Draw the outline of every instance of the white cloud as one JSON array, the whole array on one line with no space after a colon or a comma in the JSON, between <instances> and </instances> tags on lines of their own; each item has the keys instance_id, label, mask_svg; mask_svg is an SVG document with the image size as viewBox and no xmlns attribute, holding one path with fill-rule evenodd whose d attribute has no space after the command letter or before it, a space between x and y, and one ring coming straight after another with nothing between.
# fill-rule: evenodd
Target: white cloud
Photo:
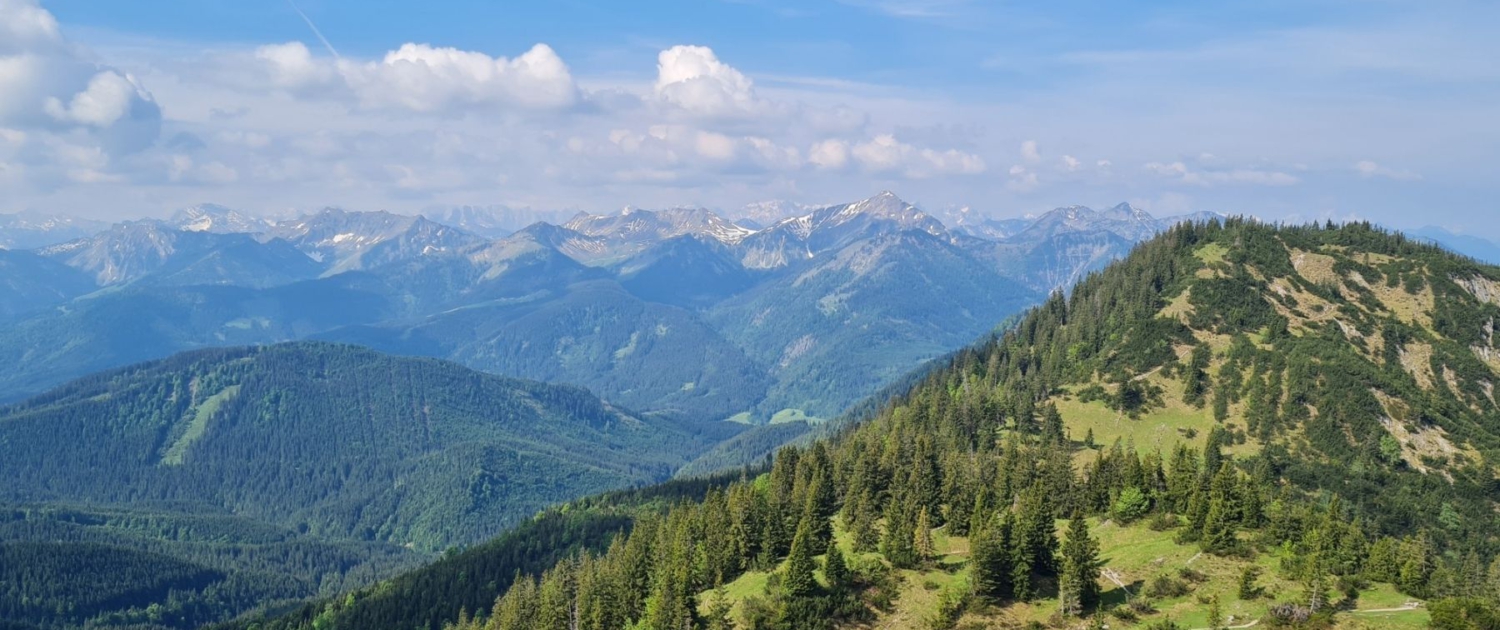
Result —
<instances>
[{"instance_id":1,"label":"white cloud","mask_svg":"<svg viewBox=\"0 0 1500 630\"><path fill-rule=\"evenodd\" d=\"M856 161L868 171L877 172L899 171L911 178L922 178L940 175L975 174L983 172L987 166L979 156L955 150L940 151L917 147L900 141L890 134L882 134L868 141L853 145L851 152Z\"/></svg>"},{"instance_id":2,"label":"white cloud","mask_svg":"<svg viewBox=\"0 0 1500 630\"><path fill-rule=\"evenodd\" d=\"M1034 140L1026 140L1021 145L1021 153L1024 160L1029 163L1037 163L1042 159L1038 149L1038 143Z\"/></svg>"},{"instance_id":3,"label":"white cloud","mask_svg":"<svg viewBox=\"0 0 1500 630\"><path fill-rule=\"evenodd\" d=\"M1065 155L1061 157L1064 168L1068 171L1076 171L1081 167L1081 162L1076 158L1070 155Z\"/></svg>"},{"instance_id":4,"label":"white cloud","mask_svg":"<svg viewBox=\"0 0 1500 630\"><path fill-rule=\"evenodd\" d=\"M842 169L849 163L849 145L841 140L830 139L815 143L809 151L808 161L822 169Z\"/></svg>"},{"instance_id":5,"label":"white cloud","mask_svg":"<svg viewBox=\"0 0 1500 630\"><path fill-rule=\"evenodd\" d=\"M1354 169L1364 178L1382 178L1400 181L1413 181L1422 179L1421 175L1411 171L1388 168L1370 160L1361 160L1354 165Z\"/></svg>"},{"instance_id":6,"label":"white cloud","mask_svg":"<svg viewBox=\"0 0 1500 630\"><path fill-rule=\"evenodd\" d=\"M715 160L726 161L734 158L737 150L737 141L725 135L713 132L699 131L696 134L695 147L698 154L703 157Z\"/></svg>"},{"instance_id":7,"label":"white cloud","mask_svg":"<svg viewBox=\"0 0 1500 630\"><path fill-rule=\"evenodd\" d=\"M418 111L434 111L457 105L515 105L527 108L544 109L568 107L577 102L578 92L567 65L546 44L537 44L525 53L513 59L490 57L482 53L408 43L386 55L383 60L358 65L340 62L341 72L365 104L394 105Z\"/></svg>"},{"instance_id":8,"label":"white cloud","mask_svg":"<svg viewBox=\"0 0 1500 630\"><path fill-rule=\"evenodd\" d=\"M44 106L45 111L56 120L101 128L108 127L129 115L135 103L149 100L151 95L129 78L111 70L107 70L94 75L84 90L74 94L66 105L57 97L48 98Z\"/></svg>"},{"instance_id":9,"label":"white cloud","mask_svg":"<svg viewBox=\"0 0 1500 630\"><path fill-rule=\"evenodd\" d=\"M352 99L365 108L431 112L502 107L537 110L566 108L575 104L581 96L567 65L548 45L538 44L516 58L492 57L483 53L409 42L377 59L363 62L315 56L301 41L262 46L256 49L252 58L260 65L260 75L276 87L301 95ZM247 81L263 80L257 76L250 76Z\"/></svg>"},{"instance_id":10,"label":"white cloud","mask_svg":"<svg viewBox=\"0 0 1500 630\"><path fill-rule=\"evenodd\" d=\"M40 7L34 0L0 0L0 54L10 54L54 46L62 41L57 22L51 13Z\"/></svg>"},{"instance_id":11,"label":"white cloud","mask_svg":"<svg viewBox=\"0 0 1500 630\"><path fill-rule=\"evenodd\" d=\"M1021 165L1012 165L1008 172L1009 177L1006 183L1006 188L1012 191L1023 193L1032 191L1039 187L1040 183L1036 173Z\"/></svg>"},{"instance_id":12,"label":"white cloud","mask_svg":"<svg viewBox=\"0 0 1500 630\"><path fill-rule=\"evenodd\" d=\"M1227 185L1289 186L1301 182L1298 177L1284 172L1245 168L1225 170L1200 170L1190 169L1182 160L1169 163L1151 162L1143 166L1147 172L1185 184L1204 187Z\"/></svg>"},{"instance_id":13,"label":"white cloud","mask_svg":"<svg viewBox=\"0 0 1500 630\"><path fill-rule=\"evenodd\" d=\"M321 62L313 57L309 49L301 42L294 41L281 44L271 44L258 47L254 52L254 58L265 63L271 83L278 87L289 89L302 89L314 86L325 86L331 83L337 75L333 64Z\"/></svg>"},{"instance_id":14,"label":"white cloud","mask_svg":"<svg viewBox=\"0 0 1500 630\"><path fill-rule=\"evenodd\" d=\"M133 76L96 62L89 53L65 40L54 17L33 0L0 0L0 126L47 134L67 135L67 142L116 154L134 152L151 144L159 135L161 116L153 97Z\"/></svg>"},{"instance_id":15,"label":"white cloud","mask_svg":"<svg viewBox=\"0 0 1500 630\"><path fill-rule=\"evenodd\" d=\"M801 166L803 162L801 152L795 147L784 147L767 138L757 137L748 137L744 139L755 152L761 162L774 167L789 168L796 168Z\"/></svg>"},{"instance_id":16,"label":"white cloud","mask_svg":"<svg viewBox=\"0 0 1500 630\"><path fill-rule=\"evenodd\" d=\"M712 49L706 47L679 45L662 51L658 56L658 70L654 88L655 96L661 101L693 114L712 117L732 117L758 114L767 110L771 105L756 96L752 81L738 70L720 61Z\"/></svg>"}]
</instances>

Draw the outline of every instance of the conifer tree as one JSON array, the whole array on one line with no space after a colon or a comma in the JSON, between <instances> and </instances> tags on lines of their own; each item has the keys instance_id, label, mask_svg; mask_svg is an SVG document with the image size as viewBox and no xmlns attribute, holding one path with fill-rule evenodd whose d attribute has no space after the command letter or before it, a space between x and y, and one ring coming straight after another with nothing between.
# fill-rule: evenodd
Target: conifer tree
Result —
<instances>
[{"instance_id":1,"label":"conifer tree","mask_svg":"<svg viewBox=\"0 0 1500 630\"><path fill-rule=\"evenodd\" d=\"M1204 551L1217 554L1227 554L1239 545L1236 536L1239 518L1239 508L1237 500L1239 488L1230 465L1226 462L1222 464L1213 481L1209 496L1208 508L1205 514L1200 541Z\"/></svg>"},{"instance_id":2,"label":"conifer tree","mask_svg":"<svg viewBox=\"0 0 1500 630\"><path fill-rule=\"evenodd\" d=\"M1425 532L1421 532L1413 539L1402 545L1400 566L1397 583L1398 588L1403 592L1418 597L1424 597L1429 594L1428 581L1432 573L1432 569L1430 545Z\"/></svg>"},{"instance_id":3,"label":"conifer tree","mask_svg":"<svg viewBox=\"0 0 1500 630\"><path fill-rule=\"evenodd\" d=\"M1010 537L1012 522L1008 512L1003 515L992 515L972 532L970 556L972 565L975 591L980 597L993 601L998 601L1014 595L1011 542Z\"/></svg>"},{"instance_id":4,"label":"conifer tree","mask_svg":"<svg viewBox=\"0 0 1500 630\"><path fill-rule=\"evenodd\" d=\"M1200 409L1204 406L1209 380L1207 372L1211 358L1211 352L1207 345L1199 343L1192 350L1189 361L1183 372L1184 388L1183 401Z\"/></svg>"},{"instance_id":5,"label":"conifer tree","mask_svg":"<svg viewBox=\"0 0 1500 630\"><path fill-rule=\"evenodd\" d=\"M1061 569L1059 573L1059 586L1060 608L1065 614L1077 616L1082 614L1085 609L1097 604L1100 593L1098 583L1100 564L1098 556L1099 544L1090 537L1086 521L1080 513L1071 520L1067 536L1061 547Z\"/></svg>"},{"instance_id":6,"label":"conifer tree","mask_svg":"<svg viewBox=\"0 0 1500 630\"><path fill-rule=\"evenodd\" d=\"M1260 589L1256 582L1260 573L1260 568L1254 565L1250 565L1245 567L1240 576L1238 583L1238 589L1237 594L1239 599L1248 601L1258 598L1260 594Z\"/></svg>"},{"instance_id":7,"label":"conifer tree","mask_svg":"<svg viewBox=\"0 0 1500 630\"><path fill-rule=\"evenodd\" d=\"M903 509L897 501L889 501L886 512L885 525L880 545L880 551L891 564L898 568L914 568L919 564L914 545L914 518L910 517L908 509Z\"/></svg>"},{"instance_id":8,"label":"conifer tree","mask_svg":"<svg viewBox=\"0 0 1500 630\"><path fill-rule=\"evenodd\" d=\"M925 564L933 560L936 556L931 530L931 521L926 507L922 507L918 514L913 535L913 548L918 564Z\"/></svg>"},{"instance_id":9,"label":"conifer tree","mask_svg":"<svg viewBox=\"0 0 1500 630\"><path fill-rule=\"evenodd\" d=\"M1497 606L1500 606L1500 556L1497 556L1489 566L1487 574L1483 596Z\"/></svg>"},{"instance_id":10,"label":"conifer tree","mask_svg":"<svg viewBox=\"0 0 1500 630\"><path fill-rule=\"evenodd\" d=\"M820 555L826 551L832 536L831 518L835 512L835 498L832 480L824 477L824 473L817 473L809 486L807 502L804 508L804 518L808 519L810 528L809 537L810 551L815 555Z\"/></svg>"},{"instance_id":11,"label":"conifer tree","mask_svg":"<svg viewBox=\"0 0 1500 630\"><path fill-rule=\"evenodd\" d=\"M708 610L703 620L703 630L734 630L735 625L731 618L732 604L726 592L721 575L716 580Z\"/></svg>"},{"instance_id":12,"label":"conifer tree","mask_svg":"<svg viewBox=\"0 0 1500 630\"><path fill-rule=\"evenodd\" d=\"M797 529L786 564L785 572L782 577L782 585L787 595L794 597L807 597L817 592L817 584L814 574L815 563L812 552L812 526L809 517L805 517Z\"/></svg>"},{"instance_id":13,"label":"conifer tree","mask_svg":"<svg viewBox=\"0 0 1500 630\"><path fill-rule=\"evenodd\" d=\"M825 562L824 573L831 588L835 590L841 590L847 587L852 581L852 573L838 544L829 544Z\"/></svg>"},{"instance_id":14,"label":"conifer tree","mask_svg":"<svg viewBox=\"0 0 1500 630\"><path fill-rule=\"evenodd\" d=\"M1050 403L1042 407L1042 415L1041 436L1044 444L1053 445L1062 444L1065 440L1063 419L1055 404Z\"/></svg>"}]
</instances>

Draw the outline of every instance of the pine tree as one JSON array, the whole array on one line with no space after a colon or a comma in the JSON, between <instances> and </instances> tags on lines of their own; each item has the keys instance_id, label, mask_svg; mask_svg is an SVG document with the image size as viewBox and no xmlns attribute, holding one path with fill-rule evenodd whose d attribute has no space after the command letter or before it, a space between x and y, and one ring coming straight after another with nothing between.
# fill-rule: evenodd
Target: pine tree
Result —
<instances>
[{"instance_id":1,"label":"pine tree","mask_svg":"<svg viewBox=\"0 0 1500 630\"><path fill-rule=\"evenodd\" d=\"M1487 573L1486 586L1484 597L1488 598L1494 605L1500 606L1500 557L1496 557L1494 561L1490 564Z\"/></svg>"},{"instance_id":2,"label":"pine tree","mask_svg":"<svg viewBox=\"0 0 1500 630\"><path fill-rule=\"evenodd\" d=\"M1184 387L1183 401L1199 408L1203 407L1208 386L1208 376L1206 371L1211 359L1211 352L1207 345L1201 343L1194 346L1188 363L1183 373Z\"/></svg>"},{"instance_id":3,"label":"pine tree","mask_svg":"<svg viewBox=\"0 0 1500 630\"><path fill-rule=\"evenodd\" d=\"M853 541L854 550L863 552L877 550L881 540L879 528L877 526L877 516L874 510L870 505L871 501L867 498L861 497L858 506L853 511L853 516L849 524L849 531Z\"/></svg>"},{"instance_id":4,"label":"pine tree","mask_svg":"<svg viewBox=\"0 0 1500 630\"><path fill-rule=\"evenodd\" d=\"M1100 594L1098 585L1100 562L1098 556L1100 545L1090 537L1086 521L1079 513L1071 520L1067 536L1061 547L1061 569L1059 576L1060 609L1066 614L1076 616L1097 603Z\"/></svg>"},{"instance_id":5,"label":"pine tree","mask_svg":"<svg viewBox=\"0 0 1500 630\"><path fill-rule=\"evenodd\" d=\"M721 577L717 581L706 617L703 621L705 630L734 630L735 625L731 618L732 604L727 595Z\"/></svg>"},{"instance_id":6,"label":"pine tree","mask_svg":"<svg viewBox=\"0 0 1500 630\"><path fill-rule=\"evenodd\" d=\"M998 601L1014 595L1011 541L1012 518L1008 512L1002 515L994 515L972 532L970 557L973 568L973 576L976 593L987 600Z\"/></svg>"},{"instance_id":7,"label":"pine tree","mask_svg":"<svg viewBox=\"0 0 1500 630\"><path fill-rule=\"evenodd\" d=\"M815 556L825 552L832 537L831 518L835 512L835 499L832 481L825 479L824 473L817 473L809 486L807 502L804 508L804 517L809 520L810 530L810 550Z\"/></svg>"},{"instance_id":8,"label":"pine tree","mask_svg":"<svg viewBox=\"0 0 1500 630\"><path fill-rule=\"evenodd\" d=\"M1260 589L1256 582L1260 573L1260 567L1253 565L1248 565L1241 573L1238 584L1238 595L1239 599L1248 601L1258 598L1260 594Z\"/></svg>"},{"instance_id":9,"label":"pine tree","mask_svg":"<svg viewBox=\"0 0 1500 630\"><path fill-rule=\"evenodd\" d=\"M1213 481L1209 496L1209 505L1204 517L1200 542L1204 551L1217 554L1227 554L1238 546L1236 535L1239 518L1239 508L1237 498L1239 488L1230 465L1226 461L1221 466Z\"/></svg>"},{"instance_id":10,"label":"pine tree","mask_svg":"<svg viewBox=\"0 0 1500 630\"><path fill-rule=\"evenodd\" d=\"M884 531L880 542L880 551L891 564L898 568L914 568L919 564L914 544L914 519L908 516L908 510L901 508L899 502L891 501L887 507Z\"/></svg>"},{"instance_id":11,"label":"pine tree","mask_svg":"<svg viewBox=\"0 0 1500 630\"><path fill-rule=\"evenodd\" d=\"M913 534L913 549L918 563L925 564L933 560L936 556L931 530L931 521L926 507L922 507L919 511Z\"/></svg>"},{"instance_id":12,"label":"pine tree","mask_svg":"<svg viewBox=\"0 0 1500 630\"><path fill-rule=\"evenodd\" d=\"M1224 620L1219 597L1216 593L1211 599L1207 617L1207 622L1209 630L1224 630Z\"/></svg>"},{"instance_id":13,"label":"pine tree","mask_svg":"<svg viewBox=\"0 0 1500 630\"><path fill-rule=\"evenodd\" d=\"M794 597L805 597L816 593L818 587L814 574L815 563L812 552L812 526L809 517L804 517L794 537L782 579L782 586L788 595Z\"/></svg>"},{"instance_id":14,"label":"pine tree","mask_svg":"<svg viewBox=\"0 0 1500 630\"><path fill-rule=\"evenodd\" d=\"M1426 533L1422 532L1415 538L1402 545L1400 567L1397 582L1398 589L1404 593L1418 597L1425 597L1430 593L1428 581L1432 572L1431 552Z\"/></svg>"},{"instance_id":15,"label":"pine tree","mask_svg":"<svg viewBox=\"0 0 1500 630\"><path fill-rule=\"evenodd\" d=\"M838 544L829 545L825 562L824 572L830 587L835 590L842 590L851 584L853 575Z\"/></svg>"},{"instance_id":16,"label":"pine tree","mask_svg":"<svg viewBox=\"0 0 1500 630\"><path fill-rule=\"evenodd\" d=\"M1064 423L1060 413L1055 405L1049 403L1042 408L1042 414L1041 437L1044 444L1049 445L1056 445L1061 444L1065 441L1064 428Z\"/></svg>"},{"instance_id":17,"label":"pine tree","mask_svg":"<svg viewBox=\"0 0 1500 630\"><path fill-rule=\"evenodd\" d=\"M568 630L572 619L573 594L571 581L572 577L567 564L562 564L545 574L538 589L537 606L533 613L537 630Z\"/></svg>"}]
</instances>

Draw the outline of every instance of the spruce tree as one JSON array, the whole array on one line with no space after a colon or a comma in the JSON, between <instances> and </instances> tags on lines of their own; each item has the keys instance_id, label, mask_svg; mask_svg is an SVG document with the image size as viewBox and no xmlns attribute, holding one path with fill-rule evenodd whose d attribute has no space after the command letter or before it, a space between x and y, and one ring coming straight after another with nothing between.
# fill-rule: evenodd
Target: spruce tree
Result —
<instances>
[{"instance_id":1,"label":"spruce tree","mask_svg":"<svg viewBox=\"0 0 1500 630\"><path fill-rule=\"evenodd\" d=\"M704 620L704 630L734 630L735 625L731 618L732 604L728 597L721 577L716 584L707 614Z\"/></svg>"},{"instance_id":2,"label":"spruce tree","mask_svg":"<svg viewBox=\"0 0 1500 630\"><path fill-rule=\"evenodd\" d=\"M1200 343L1195 345L1191 353L1189 362L1183 371L1184 387L1183 401L1200 409L1204 406L1209 381L1207 371L1211 358L1211 352L1207 345Z\"/></svg>"},{"instance_id":3,"label":"spruce tree","mask_svg":"<svg viewBox=\"0 0 1500 630\"><path fill-rule=\"evenodd\" d=\"M809 486L807 502L804 508L804 517L809 520L810 532L809 542L811 552L815 555L825 553L832 536L831 518L835 512L835 499L832 481L824 478L824 473L818 473Z\"/></svg>"},{"instance_id":4,"label":"spruce tree","mask_svg":"<svg viewBox=\"0 0 1500 630\"><path fill-rule=\"evenodd\" d=\"M841 590L852 584L852 573L838 544L829 544L825 563L824 572L830 587L836 590Z\"/></svg>"},{"instance_id":5,"label":"spruce tree","mask_svg":"<svg viewBox=\"0 0 1500 630\"><path fill-rule=\"evenodd\" d=\"M812 526L809 517L804 517L794 537L782 579L782 586L787 595L794 597L807 597L817 592L817 584L814 573L815 563L812 552Z\"/></svg>"},{"instance_id":6,"label":"spruce tree","mask_svg":"<svg viewBox=\"0 0 1500 630\"><path fill-rule=\"evenodd\" d=\"M891 564L898 568L914 568L919 564L914 546L914 519L908 515L908 510L901 508L897 501L890 501L886 511L885 526L880 545L880 551Z\"/></svg>"},{"instance_id":7,"label":"spruce tree","mask_svg":"<svg viewBox=\"0 0 1500 630\"><path fill-rule=\"evenodd\" d=\"M1208 508L1205 514L1200 542L1204 551L1217 554L1226 554L1234 550L1238 544L1236 536L1240 512L1238 502L1239 487L1229 463L1225 462L1221 466L1213 481L1209 496Z\"/></svg>"},{"instance_id":8,"label":"spruce tree","mask_svg":"<svg viewBox=\"0 0 1500 630\"><path fill-rule=\"evenodd\" d=\"M1238 595L1239 599L1247 601L1257 599L1260 594L1260 589L1256 582L1260 573L1260 567L1253 565L1248 565L1241 573L1238 583Z\"/></svg>"},{"instance_id":9,"label":"spruce tree","mask_svg":"<svg viewBox=\"0 0 1500 630\"><path fill-rule=\"evenodd\" d=\"M936 558L936 554L931 529L931 520L926 507L922 507L919 511L913 534L913 547L915 556L919 564L925 564Z\"/></svg>"},{"instance_id":10,"label":"spruce tree","mask_svg":"<svg viewBox=\"0 0 1500 630\"><path fill-rule=\"evenodd\" d=\"M1079 513L1071 520L1066 539L1061 546L1061 569L1059 576L1060 609L1066 614L1078 616L1087 608L1097 604L1100 592L1098 584L1100 566L1098 543L1090 537L1086 521Z\"/></svg>"},{"instance_id":11,"label":"spruce tree","mask_svg":"<svg viewBox=\"0 0 1500 630\"><path fill-rule=\"evenodd\" d=\"M970 558L975 589L978 595L990 601L998 601L1014 596L1011 539L1012 520L1007 512L1003 515L993 515L972 532Z\"/></svg>"}]
</instances>

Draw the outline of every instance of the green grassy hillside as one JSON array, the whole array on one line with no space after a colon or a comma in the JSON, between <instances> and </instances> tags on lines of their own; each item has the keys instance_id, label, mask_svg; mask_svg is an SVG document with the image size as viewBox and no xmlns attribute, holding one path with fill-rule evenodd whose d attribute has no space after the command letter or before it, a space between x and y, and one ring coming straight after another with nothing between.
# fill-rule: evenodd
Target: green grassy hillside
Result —
<instances>
[{"instance_id":1,"label":"green grassy hillside","mask_svg":"<svg viewBox=\"0 0 1500 630\"><path fill-rule=\"evenodd\" d=\"M1491 391L1500 374L1492 328L1500 309L1500 271L1363 225L1287 228L1232 221L1175 228L1031 312L1009 332L955 356L905 393L823 441L778 452L771 469L663 510L645 510L605 551L582 554L520 580L489 607L447 603L447 622L458 629L772 628L1133 627L1161 630L1237 627L1416 627L1433 617L1482 619L1486 600L1500 598L1500 480L1500 408ZM355 627L330 608L325 627ZM262 627L312 627L292 618Z\"/></svg>"},{"instance_id":2,"label":"green grassy hillside","mask_svg":"<svg viewBox=\"0 0 1500 630\"><path fill-rule=\"evenodd\" d=\"M583 390L485 375L442 361L390 357L352 346L298 343L266 347L201 351L86 378L0 411L0 479L0 542L8 552L65 559L71 554L122 558L115 565L149 567L163 556L186 578L164 586L121 591L111 600L80 584L65 596L25 590L0 595L0 605L14 606L19 619L39 623L135 624L155 605L153 624L192 628L262 604L332 593L366 583L451 547L485 540L560 500L663 479L728 434L693 430L612 407ZM131 573L104 571L97 578L124 588ZM65 564L48 563L37 569L55 577L69 571ZM26 574L26 584L74 584Z\"/></svg>"}]
</instances>

